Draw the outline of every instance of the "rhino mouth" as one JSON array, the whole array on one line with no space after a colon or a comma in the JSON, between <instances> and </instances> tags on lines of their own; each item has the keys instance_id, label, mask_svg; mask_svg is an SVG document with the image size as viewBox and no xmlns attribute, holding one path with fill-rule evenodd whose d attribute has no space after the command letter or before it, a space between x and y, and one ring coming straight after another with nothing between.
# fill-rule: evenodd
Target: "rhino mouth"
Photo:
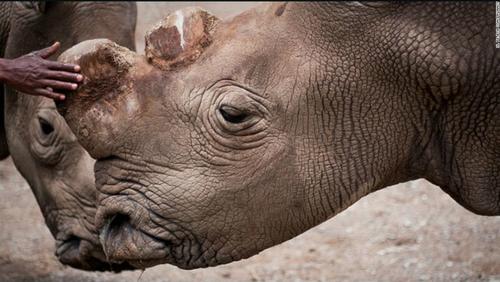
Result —
<instances>
[{"instance_id":1,"label":"rhino mouth","mask_svg":"<svg viewBox=\"0 0 500 282\"><path fill-rule=\"evenodd\" d=\"M79 269L97 271L107 271L120 272L123 270L131 270L136 268L127 263L113 263L105 261L101 259L99 253L102 253L102 250L97 251L97 258L89 253L96 254L95 247L89 242L76 236L71 235L66 240L58 240L56 243L56 251L55 253L61 263Z\"/></svg>"},{"instance_id":2,"label":"rhino mouth","mask_svg":"<svg viewBox=\"0 0 500 282\"><path fill-rule=\"evenodd\" d=\"M165 240L134 226L131 221L129 216L118 213L107 218L104 225L101 229L100 236L100 240L106 255L113 263L121 263L125 261L137 268L144 268L155 265L166 260L170 252L170 247L172 244L169 240Z\"/></svg>"},{"instance_id":3,"label":"rhino mouth","mask_svg":"<svg viewBox=\"0 0 500 282\"><path fill-rule=\"evenodd\" d=\"M164 214L174 214L176 210L164 211L155 206L155 201L148 197L147 193L141 192L145 189L150 189L159 184L144 183L139 180L144 172L146 164L116 156L111 156L102 159L98 159L95 165L96 188L100 192L95 221L96 228L99 232L99 239L108 261L115 263L126 262L137 268L143 268L165 263L172 264L184 269L192 269L199 265L205 265L203 254L201 250L202 244L189 228L174 216L170 217Z\"/></svg>"}]
</instances>

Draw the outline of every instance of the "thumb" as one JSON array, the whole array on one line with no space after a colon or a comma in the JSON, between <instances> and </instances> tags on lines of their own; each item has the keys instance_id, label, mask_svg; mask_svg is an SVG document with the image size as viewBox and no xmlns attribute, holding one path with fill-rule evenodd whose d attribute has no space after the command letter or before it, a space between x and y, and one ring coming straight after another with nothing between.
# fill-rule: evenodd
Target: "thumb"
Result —
<instances>
[{"instance_id":1,"label":"thumb","mask_svg":"<svg viewBox=\"0 0 500 282\"><path fill-rule=\"evenodd\" d=\"M54 44L46 48L36 51L35 54L38 55L44 59L46 59L57 52L57 51L60 47L60 43L59 42L55 42Z\"/></svg>"}]
</instances>

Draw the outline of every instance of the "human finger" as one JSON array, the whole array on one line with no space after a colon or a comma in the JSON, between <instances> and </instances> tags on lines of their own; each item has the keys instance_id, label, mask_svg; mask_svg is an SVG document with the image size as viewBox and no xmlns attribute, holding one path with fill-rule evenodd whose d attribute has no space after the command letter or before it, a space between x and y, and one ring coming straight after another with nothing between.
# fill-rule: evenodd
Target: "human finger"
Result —
<instances>
[{"instance_id":1,"label":"human finger","mask_svg":"<svg viewBox=\"0 0 500 282\"><path fill-rule=\"evenodd\" d=\"M65 95L51 91L46 88L40 88L36 90L36 92L37 94L48 98L60 100L64 100L65 99Z\"/></svg>"},{"instance_id":2,"label":"human finger","mask_svg":"<svg viewBox=\"0 0 500 282\"><path fill-rule=\"evenodd\" d=\"M80 66L75 64L63 63L52 61L51 61L47 63L49 68L49 69L53 70L62 71L75 72L79 72L81 68L80 67Z\"/></svg>"},{"instance_id":3,"label":"human finger","mask_svg":"<svg viewBox=\"0 0 500 282\"><path fill-rule=\"evenodd\" d=\"M57 52L57 51L60 47L60 43L59 42L55 42L55 43L48 47L37 51L33 52L34 54L39 56L43 58L44 59L46 59Z\"/></svg>"},{"instance_id":4,"label":"human finger","mask_svg":"<svg viewBox=\"0 0 500 282\"><path fill-rule=\"evenodd\" d=\"M41 83L46 87L50 87L54 89L69 90L77 90L75 89L79 86L75 83L73 83L56 80L46 79L44 79L39 82Z\"/></svg>"},{"instance_id":5,"label":"human finger","mask_svg":"<svg viewBox=\"0 0 500 282\"><path fill-rule=\"evenodd\" d=\"M82 82L84 77L80 74L72 73L73 72L59 71L48 71L45 73L45 77L47 78L72 82Z\"/></svg>"}]
</instances>

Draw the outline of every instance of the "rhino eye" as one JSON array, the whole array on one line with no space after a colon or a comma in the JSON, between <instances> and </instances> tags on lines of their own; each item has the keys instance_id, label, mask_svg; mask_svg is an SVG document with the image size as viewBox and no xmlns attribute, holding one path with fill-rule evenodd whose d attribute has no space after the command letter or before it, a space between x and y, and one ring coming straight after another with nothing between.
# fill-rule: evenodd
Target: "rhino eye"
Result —
<instances>
[{"instance_id":1,"label":"rhino eye","mask_svg":"<svg viewBox=\"0 0 500 282\"><path fill-rule=\"evenodd\" d=\"M244 122L247 118L248 116L247 114L232 107L226 106L222 106L219 110L222 116L227 122L234 123L240 123Z\"/></svg>"},{"instance_id":2,"label":"rhino eye","mask_svg":"<svg viewBox=\"0 0 500 282\"><path fill-rule=\"evenodd\" d=\"M46 135L50 135L54 130L54 127L46 120L42 118L39 118L39 122L41 131Z\"/></svg>"}]
</instances>

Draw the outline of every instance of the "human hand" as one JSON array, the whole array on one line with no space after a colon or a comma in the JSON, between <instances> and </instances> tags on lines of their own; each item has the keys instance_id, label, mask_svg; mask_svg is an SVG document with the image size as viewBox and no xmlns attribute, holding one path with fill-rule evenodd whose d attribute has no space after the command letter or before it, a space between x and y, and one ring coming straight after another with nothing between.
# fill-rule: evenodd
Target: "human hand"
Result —
<instances>
[{"instance_id":1,"label":"human hand","mask_svg":"<svg viewBox=\"0 0 500 282\"><path fill-rule=\"evenodd\" d=\"M56 42L51 46L25 55L12 60L2 59L1 68L3 82L15 89L24 93L32 95L43 96L54 99L64 100L65 96L61 93L59 93L55 90L74 90L78 87L78 83L83 82L83 76L79 74L80 66L73 64L67 64L49 60L46 59L55 53L60 47L60 43Z\"/></svg>"}]
</instances>

